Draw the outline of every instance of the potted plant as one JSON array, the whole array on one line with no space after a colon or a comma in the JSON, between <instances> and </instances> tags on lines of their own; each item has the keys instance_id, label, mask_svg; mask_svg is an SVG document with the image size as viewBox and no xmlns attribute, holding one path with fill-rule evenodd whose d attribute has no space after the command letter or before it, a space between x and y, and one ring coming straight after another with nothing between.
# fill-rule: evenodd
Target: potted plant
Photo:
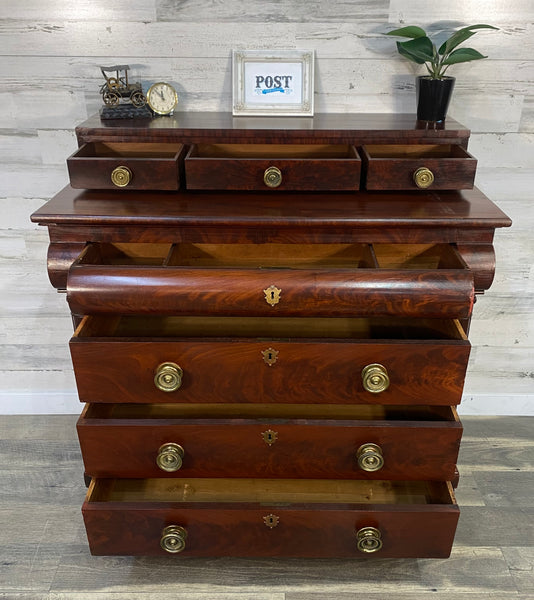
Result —
<instances>
[{"instance_id":1,"label":"potted plant","mask_svg":"<svg viewBox=\"0 0 534 600\"><path fill-rule=\"evenodd\" d=\"M460 29L454 32L438 49L423 29L417 26L408 26L388 32L387 35L409 38L409 41L397 42L397 49L401 55L418 64L425 64L428 74L416 77L417 109L417 119L424 121L439 122L445 119L455 81L455 78L445 75L449 67L455 64L488 58L473 48L458 48L458 46L475 34L479 29L499 29L490 25L482 24L477 24Z\"/></svg>"}]
</instances>

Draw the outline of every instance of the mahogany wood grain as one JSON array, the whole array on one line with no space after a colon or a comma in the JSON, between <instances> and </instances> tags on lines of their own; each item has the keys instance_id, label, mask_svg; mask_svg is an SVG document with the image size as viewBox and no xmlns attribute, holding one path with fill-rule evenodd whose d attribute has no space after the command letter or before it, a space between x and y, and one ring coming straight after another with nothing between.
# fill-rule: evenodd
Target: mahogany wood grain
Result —
<instances>
[{"instance_id":1,"label":"mahogany wood grain","mask_svg":"<svg viewBox=\"0 0 534 600\"><path fill-rule=\"evenodd\" d=\"M211 338L162 340L147 338L132 340L125 338L86 338L72 337L70 348L81 402L138 403L272 403L393 404L455 405L460 403L470 347L466 340L426 341L422 340L402 341L315 340L287 341L282 339L246 340L240 338L220 340ZM181 388L174 392L162 392L155 387L154 379L158 366L165 362L174 362L184 370ZM390 386L386 391L376 394L364 390L361 376L362 368L373 363L383 364L389 374ZM272 367L264 362L262 352L270 347L279 352L277 361Z\"/></svg>"},{"instance_id":2,"label":"mahogany wood grain","mask_svg":"<svg viewBox=\"0 0 534 600\"><path fill-rule=\"evenodd\" d=\"M272 406L270 418L226 418L210 416L203 418L162 418L105 416L89 409L80 417L77 427L86 473L94 477L236 477L261 478L268 477L337 479L448 480L454 477L462 429L458 420L427 421L410 418L410 411L394 422L388 419L365 421L339 418L333 405L329 419L316 419L309 417L298 419L281 418L276 408ZM158 468L156 461L159 447L168 442L179 443L186 450L182 466L178 472L168 473ZM376 472L367 472L358 467L357 454L358 447L367 443L379 444L384 458L384 466ZM270 429L277 439L269 445L262 435Z\"/></svg>"},{"instance_id":3,"label":"mahogany wood grain","mask_svg":"<svg viewBox=\"0 0 534 600\"><path fill-rule=\"evenodd\" d=\"M64 290L66 289L68 272L72 264L78 257L86 246L85 242L61 243L54 242L49 245L47 257L47 267L49 279L53 287Z\"/></svg>"},{"instance_id":4,"label":"mahogany wood grain","mask_svg":"<svg viewBox=\"0 0 534 600\"><path fill-rule=\"evenodd\" d=\"M332 493L328 502L313 504L269 502L255 503L239 502L230 504L217 502L216 493L210 502L187 502L188 493L178 484L171 501L128 500L128 493L120 500L107 500L105 491L99 495L94 480L82 509L91 551L94 555L166 555L159 545L163 528L172 524L183 526L187 532L186 549L174 558L193 556L225 556L328 557L379 558L406 557L427 557L446 558L450 553L459 513L450 488L450 495L440 498L410 493L411 485L399 486L399 496L388 501L373 500L373 487L380 482L369 482L368 500L362 503L336 501L336 492ZM372 554L361 553L356 549L357 531L365 526L379 528L383 545L382 549ZM279 518L277 527L268 528L263 520L271 514ZM188 488L195 488L195 479L187 481ZM222 485L231 486L235 484L221 480ZM447 484L441 484L440 490L447 489Z\"/></svg>"},{"instance_id":5,"label":"mahogany wood grain","mask_svg":"<svg viewBox=\"0 0 534 600\"><path fill-rule=\"evenodd\" d=\"M424 167L430 170L434 176L434 181L428 189L439 190L469 189L473 188L477 164L477 160L462 148L458 146L447 147L442 152L435 152L433 147L427 151L420 150L416 152L404 152L393 147L389 153L378 146L364 146L361 150L362 156L365 186L367 190L415 190L419 189L414 180L414 173L420 168Z\"/></svg>"},{"instance_id":6,"label":"mahogany wood grain","mask_svg":"<svg viewBox=\"0 0 534 600\"><path fill-rule=\"evenodd\" d=\"M113 190L123 194L131 190L178 190L180 186L181 174L183 170L183 160L186 148L181 144L168 144L169 149L162 145L158 145L160 153L147 148L143 157L143 151L134 151L129 144L115 144L116 152L107 151L106 146L102 144L88 143L70 156L67 160L67 164L72 188L102 189ZM130 183L124 188L117 187L111 180L111 174L116 167L125 166L133 173Z\"/></svg>"},{"instance_id":7,"label":"mahogany wood grain","mask_svg":"<svg viewBox=\"0 0 534 600\"><path fill-rule=\"evenodd\" d=\"M258 156L251 157L241 156L239 152L229 151L229 155L219 156L213 151L214 156L195 145L190 150L185 160L186 187L191 190L258 190L266 192L301 191L317 191L324 190L337 191L358 190L360 186L361 161L355 149L347 145L339 157L329 155L327 151L319 152L300 158L288 156L283 153L264 152L275 155L270 158ZM264 174L269 167L277 167L281 172L281 184L277 187L268 187L264 181Z\"/></svg>"},{"instance_id":8,"label":"mahogany wood grain","mask_svg":"<svg viewBox=\"0 0 534 600\"><path fill-rule=\"evenodd\" d=\"M495 252L493 246L489 244L478 244L460 243L457 247L458 251L473 274L475 287L475 291L483 291L489 289L493 282L495 272L496 262Z\"/></svg>"},{"instance_id":9,"label":"mahogany wood grain","mask_svg":"<svg viewBox=\"0 0 534 600\"><path fill-rule=\"evenodd\" d=\"M417 122L414 114L316 114L313 118L303 117L233 117L231 113L219 112L202 113L186 112L160 119L152 119L148 128L146 120L109 120L101 121L98 115L93 116L75 129L80 144L91 141L126 141L145 142L178 141L185 144L206 142L213 143L351 143L355 144L374 143L442 143L467 145L470 131L452 118L434 129Z\"/></svg>"}]
</instances>

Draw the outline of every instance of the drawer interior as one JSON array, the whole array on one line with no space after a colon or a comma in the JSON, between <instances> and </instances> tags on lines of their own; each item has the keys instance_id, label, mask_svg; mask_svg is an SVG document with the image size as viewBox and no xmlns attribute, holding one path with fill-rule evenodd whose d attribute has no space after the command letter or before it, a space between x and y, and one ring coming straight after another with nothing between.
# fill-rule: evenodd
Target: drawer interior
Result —
<instances>
[{"instance_id":1,"label":"drawer interior","mask_svg":"<svg viewBox=\"0 0 534 600\"><path fill-rule=\"evenodd\" d=\"M132 339L199 338L207 339L244 338L266 341L270 340L319 339L354 340L468 340L458 319L374 318L240 317L193 317L139 316L119 315L110 317L85 316L75 333L75 339L94 338L126 338Z\"/></svg>"},{"instance_id":2,"label":"drawer interior","mask_svg":"<svg viewBox=\"0 0 534 600\"><path fill-rule=\"evenodd\" d=\"M372 422L409 421L439 423L459 423L459 418L453 406L398 406L376 405L308 405L282 404L278 405L258 404L245 405L241 404L114 404L87 404L82 417L87 420L113 419L144 420L168 420L177 419L181 421L191 419L227 420L232 419L249 420L268 419L268 422L305 419L307 421L359 421Z\"/></svg>"},{"instance_id":3,"label":"drawer interior","mask_svg":"<svg viewBox=\"0 0 534 600\"><path fill-rule=\"evenodd\" d=\"M466 265L453 245L447 244L193 244L91 243L84 250L75 264L108 265L136 265L208 268L221 267L265 268L373 268L419 270L458 269L467 270Z\"/></svg>"},{"instance_id":4,"label":"drawer interior","mask_svg":"<svg viewBox=\"0 0 534 600\"><path fill-rule=\"evenodd\" d=\"M390 505L418 505L455 504L452 488L447 482L338 480L257 479L214 479L210 478L194 479L100 479L94 480L88 491L87 501L95 503L104 502L137 502L214 503L229 502L233 503L286 504L314 504L335 505L339 504Z\"/></svg>"},{"instance_id":5,"label":"drawer interior","mask_svg":"<svg viewBox=\"0 0 534 600\"><path fill-rule=\"evenodd\" d=\"M415 145L367 145L364 147L367 154L371 159L382 159L386 158L407 159L436 158L451 158L464 159L473 157L462 147L457 145Z\"/></svg>"},{"instance_id":6,"label":"drawer interior","mask_svg":"<svg viewBox=\"0 0 534 600\"><path fill-rule=\"evenodd\" d=\"M116 142L90 142L82 146L73 156L75 157L114 158L122 157L125 158L174 158L181 150L184 145L177 143L144 143Z\"/></svg>"},{"instance_id":7,"label":"drawer interior","mask_svg":"<svg viewBox=\"0 0 534 600\"><path fill-rule=\"evenodd\" d=\"M294 159L304 159L359 158L355 148L349 145L292 144L198 144L191 147L187 158L208 158L255 159L275 158Z\"/></svg>"}]
</instances>

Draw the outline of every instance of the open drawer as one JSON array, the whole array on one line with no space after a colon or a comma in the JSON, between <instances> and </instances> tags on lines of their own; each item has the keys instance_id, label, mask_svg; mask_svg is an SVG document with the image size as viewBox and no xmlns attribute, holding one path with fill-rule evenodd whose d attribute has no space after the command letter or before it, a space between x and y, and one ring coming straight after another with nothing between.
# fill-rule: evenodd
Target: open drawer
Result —
<instances>
[{"instance_id":1,"label":"open drawer","mask_svg":"<svg viewBox=\"0 0 534 600\"><path fill-rule=\"evenodd\" d=\"M362 160L364 165L366 190L405 190L428 189L446 190L451 189L469 189L473 188L477 162L464 148L458 145L367 145L362 148Z\"/></svg>"},{"instance_id":2,"label":"open drawer","mask_svg":"<svg viewBox=\"0 0 534 600\"><path fill-rule=\"evenodd\" d=\"M451 318L469 318L475 297L473 275L453 245L359 244L201 244L152 245L137 244L90 244L70 268L67 284L67 297L73 314L135 314L265 316L396 316Z\"/></svg>"},{"instance_id":3,"label":"open drawer","mask_svg":"<svg viewBox=\"0 0 534 600\"><path fill-rule=\"evenodd\" d=\"M356 149L349 145L336 145L252 144L198 144L191 147L185 159L186 186L190 190L300 190L304 191L323 190L358 190L360 185L361 160Z\"/></svg>"},{"instance_id":4,"label":"open drawer","mask_svg":"<svg viewBox=\"0 0 534 600\"><path fill-rule=\"evenodd\" d=\"M462 327L457 320L376 318L286 318L109 316L84 318L69 343L81 402L130 403L299 403L429 405L455 405L460 403L470 346Z\"/></svg>"},{"instance_id":5,"label":"open drawer","mask_svg":"<svg viewBox=\"0 0 534 600\"><path fill-rule=\"evenodd\" d=\"M83 145L67 159L67 163L71 186L75 188L94 189L160 190L178 190L180 185L182 165L185 147L178 143L140 143L118 142L91 142Z\"/></svg>"},{"instance_id":6,"label":"open drawer","mask_svg":"<svg viewBox=\"0 0 534 600\"><path fill-rule=\"evenodd\" d=\"M172 405L90 404L85 407L77 426L86 474L95 477L224 477L425 480L450 480L454 477L462 427L453 407L404 407L360 405L234 405Z\"/></svg>"},{"instance_id":7,"label":"open drawer","mask_svg":"<svg viewBox=\"0 0 534 600\"><path fill-rule=\"evenodd\" d=\"M451 485L446 482L409 482L338 480L248 479L93 479L82 509L91 551L94 555L147 555L216 556L339 557L433 557L446 558L450 553L459 513Z\"/></svg>"}]
</instances>

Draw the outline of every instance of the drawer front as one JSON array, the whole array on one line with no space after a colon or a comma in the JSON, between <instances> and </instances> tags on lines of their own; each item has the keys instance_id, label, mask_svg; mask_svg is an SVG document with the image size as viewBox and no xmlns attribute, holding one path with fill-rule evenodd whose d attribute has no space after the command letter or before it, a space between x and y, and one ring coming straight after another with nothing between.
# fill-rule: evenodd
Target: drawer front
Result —
<instances>
[{"instance_id":1,"label":"drawer front","mask_svg":"<svg viewBox=\"0 0 534 600\"><path fill-rule=\"evenodd\" d=\"M261 501L262 487L268 497L273 480L245 480L260 491L259 502L217 502L217 492L208 503L187 502L187 498L206 485L202 480L189 480L177 486L173 480L175 500L152 502L146 499L139 500L145 493L125 494L122 500L107 500L106 496L94 499L94 480L82 510L92 553L96 555L159 555L176 554L176 558L192 556L274 556L379 558L396 557L447 557L450 553L459 513L450 492L445 491L431 501L418 494L405 493L406 503L400 497L371 504L350 502L351 494L337 493L347 482L332 482L331 486L319 485L324 491L324 503L302 503ZM240 490L240 480L219 480L224 485ZM373 488L368 488L367 496L376 495ZM339 496L344 499L343 504L331 499ZM440 490L449 490L448 484L441 484ZM278 489L283 480L274 484ZM305 479L300 484L309 485ZM147 480L140 480L143 487Z\"/></svg>"},{"instance_id":2,"label":"drawer front","mask_svg":"<svg viewBox=\"0 0 534 600\"><path fill-rule=\"evenodd\" d=\"M137 339L92 337L91 320L86 320L71 340L70 347L80 400L84 402L157 403L263 403L413 404L454 405L460 403L470 347L457 324L457 339L429 341L425 339L368 341L353 339L308 341L273 339L184 339L161 340L141 337ZM334 319L318 322L317 327L339 327ZM161 379L167 377L170 382L170 391L162 391ZM295 329L281 323L290 337Z\"/></svg>"},{"instance_id":3,"label":"drawer front","mask_svg":"<svg viewBox=\"0 0 534 600\"><path fill-rule=\"evenodd\" d=\"M185 159L186 184L188 189L203 190L293 191L297 190L308 191L319 190L328 191L358 190L360 185L361 161L356 149L351 146L288 146L224 145L193 145Z\"/></svg>"},{"instance_id":4,"label":"drawer front","mask_svg":"<svg viewBox=\"0 0 534 600\"><path fill-rule=\"evenodd\" d=\"M367 146L362 148L362 157L365 173L365 184L367 190L404 190L431 189L442 190L469 189L473 188L477 162L471 155L460 146Z\"/></svg>"},{"instance_id":5,"label":"drawer front","mask_svg":"<svg viewBox=\"0 0 534 600\"><path fill-rule=\"evenodd\" d=\"M454 476L462 429L460 423L451 416L449 421L409 421L410 410L403 420L382 420L369 422L336 418L337 411L333 406L331 419L317 419L310 416L301 419L280 418L285 412L271 408L272 418L214 418L214 414L228 412L211 410L212 418L148 418L150 411L142 409L134 419L118 408L108 416L99 416L103 411L90 407L78 421L78 432L86 474L95 477L267 477L342 479L451 480Z\"/></svg>"},{"instance_id":6,"label":"drawer front","mask_svg":"<svg viewBox=\"0 0 534 600\"><path fill-rule=\"evenodd\" d=\"M236 245L180 244L166 248L129 245L91 244L69 270L67 285L67 296L72 312L76 314L245 315L268 316L410 316L452 318L469 318L474 300L474 280L472 274L452 245L373 245L361 244L329 245L253 244ZM147 256L135 254L143 252L156 254Z\"/></svg>"},{"instance_id":7,"label":"drawer front","mask_svg":"<svg viewBox=\"0 0 534 600\"><path fill-rule=\"evenodd\" d=\"M408 273L392 270L284 270L210 269L119 267L104 269L100 267L87 266L71 268L67 285L67 298L72 312L78 314L136 314L187 315L316 316L399 316L457 318L469 318L474 302L473 276L470 272L444 269L439 271L412 271Z\"/></svg>"},{"instance_id":8,"label":"drawer front","mask_svg":"<svg viewBox=\"0 0 534 600\"><path fill-rule=\"evenodd\" d=\"M181 144L87 143L66 160L72 187L87 189L146 190L178 190L180 186L181 173L185 147Z\"/></svg>"}]
</instances>

